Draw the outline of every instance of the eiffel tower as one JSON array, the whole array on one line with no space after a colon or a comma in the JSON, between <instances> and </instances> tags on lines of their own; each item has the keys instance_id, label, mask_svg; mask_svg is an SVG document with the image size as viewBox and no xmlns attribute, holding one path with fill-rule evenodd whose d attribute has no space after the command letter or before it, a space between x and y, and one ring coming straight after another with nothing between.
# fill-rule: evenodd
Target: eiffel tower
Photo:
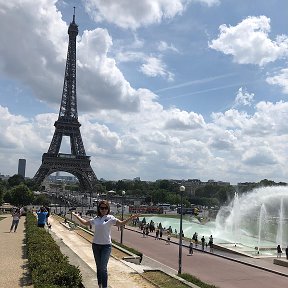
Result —
<instances>
[{"instance_id":1,"label":"eiffel tower","mask_svg":"<svg viewBox=\"0 0 288 288\"><path fill-rule=\"evenodd\" d=\"M47 176L55 172L62 171L72 174L79 180L80 187L82 191L86 191L91 193L97 182L97 178L90 164L90 157L86 155L80 131L81 124L78 121L76 89L76 38L78 34L78 26L75 22L75 7L74 9L73 20L68 27L69 41L62 97L58 120L54 123L55 131L48 152L43 154L42 159L42 163L35 175L33 179L36 184L40 185ZM63 136L69 136L71 152L70 154L59 153L60 148Z\"/></svg>"}]
</instances>

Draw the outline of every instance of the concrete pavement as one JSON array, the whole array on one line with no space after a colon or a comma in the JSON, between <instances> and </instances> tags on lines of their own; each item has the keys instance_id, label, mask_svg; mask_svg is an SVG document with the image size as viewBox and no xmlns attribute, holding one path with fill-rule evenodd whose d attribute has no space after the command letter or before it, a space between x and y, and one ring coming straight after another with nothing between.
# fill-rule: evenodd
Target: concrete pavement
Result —
<instances>
[{"instance_id":1,"label":"concrete pavement","mask_svg":"<svg viewBox=\"0 0 288 288\"><path fill-rule=\"evenodd\" d=\"M26 288L32 288L33 286L29 281L27 274L27 259L25 253L25 242L24 225L25 217L21 217L16 233L9 233L12 220L11 215L0 215L4 220L0 221L0 257L1 261L0 268L0 288L15 288L19 287ZM96 272L96 268L91 248L91 244L86 240L73 231L70 231L62 225L56 220L50 217L52 228L50 232L52 236L60 247L62 253L68 256L71 264L78 266L83 277L83 283L86 288L93 288L97 287ZM132 263L126 264L122 261L117 260L111 257L109 261L108 270L109 276L109 288L154 288L156 287L137 274L135 268L139 268L140 266ZM148 268L142 265L141 269Z\"/></svg>"},{"instance_id":2,"label":"concrete pavement","mask_svg":"<svg viewBox=\"0 0 288 288\"><path fill-rule=\"evenodd\" d=\"M21 217L18 227L16 232L9 232L12 221L12 218L10 214L0 215L0 217L4 217L4 219L0 221L0 260L1 258L0 267L0 287L3 288L32 287L27 276L28 269L27 268L27 261L25 249L24 237L24 225L25 217Z\"/></svg>"},{"instance_id":3,"label":"concrete pavement","mask_svg":"<svg viewBox=\"0 0 288 288\"><path fill-rule=\"evenodd\" d=\"M199 251L194 251L193 256L187 256L188 252L188 248L183 248L182 265L182 273L188 273L195 276L205 282L221 288L269 288L273 287L282 288L287 287L288 279L288 267L285 267L273 264L273 258L254 259L236 255L230 254L231 257L219 255L212 254ZM123 244L143 252L147 256L151 258L156 259L167 267L171 267L176 272L178 268L178 239L172 238L175 244L166 245L164 241L156 240L152 237L143 238L141 233L136 233L129 228L124 230L123 240ZM120 238L118 229L112 229L112 237L118 242Z\"/></svg>"}]
</instances>

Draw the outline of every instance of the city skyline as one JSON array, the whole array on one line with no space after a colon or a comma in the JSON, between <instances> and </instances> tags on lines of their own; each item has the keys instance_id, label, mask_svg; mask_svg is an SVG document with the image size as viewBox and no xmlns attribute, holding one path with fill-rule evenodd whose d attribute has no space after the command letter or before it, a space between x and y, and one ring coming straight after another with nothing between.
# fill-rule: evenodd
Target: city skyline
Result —
<instances>
[{"instance_id":1,"label":"city skyline","mask_svg":"<svg viewBox=\"0 0 288 288\"><path fill-rule=\"evenodd\" d=\"M285 1L278 0L263 2L259 0L236 3L226 0L145 0L140 3L130 0L122 0L117 2L98 0L65 1L29 0L22 2L12 0L8 2L0 1L1 25L0 64L0 121L1 125L0 156L0 174L17 174L17 159L27 159L26 176L33 177L41 162L42 154L46 152L52 139L61 99L68 40L67 30L73 14L73 6L76 6L76 23L80 26L77 47L77 94L80 129L87 155L91 156L91 165L98 178L110 180L140 178L144 180L169 179L195 179L234 182L256 182L266 178L278 182L284 182L288 177L287 155L288 130L286 126L288 111L287 92L288 19L285 15L288 5ZM61 152L68 153L68 138L61 145Z\"/></svg>"}]
</instances>

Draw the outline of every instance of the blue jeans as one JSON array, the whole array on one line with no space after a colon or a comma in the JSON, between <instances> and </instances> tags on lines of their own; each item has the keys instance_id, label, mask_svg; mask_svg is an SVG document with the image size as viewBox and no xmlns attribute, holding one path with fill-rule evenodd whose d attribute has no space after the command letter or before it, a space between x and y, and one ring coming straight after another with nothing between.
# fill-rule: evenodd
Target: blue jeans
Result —
<instances>
[{"instance_id":1,"label":"blue jeans","mask_svg":"<svg viewBox=\"0 0 288 288\"><path fill-rule=\"evenodd\" d=\"M92 248L94 257L96 264L97 274L98 286L102 285L103 288L107 288L108 287L107 282L108 284L108 276L107 267L109 259L111 252L111 246L110 244L106 245L101 245L93 243L92 244Z\"/></svg>"},{"instance_id":2,"label":"blue jeans","mask_svg":"<svg viewBox=\"0 0 288 288\"><path fill-rule=\"evenodd\" d=\"M10 233L13 229L14 227L14 232L16 232L19 222L19 220L12 220L11 228L10 229Z\"/></svg>"}]
</instances>

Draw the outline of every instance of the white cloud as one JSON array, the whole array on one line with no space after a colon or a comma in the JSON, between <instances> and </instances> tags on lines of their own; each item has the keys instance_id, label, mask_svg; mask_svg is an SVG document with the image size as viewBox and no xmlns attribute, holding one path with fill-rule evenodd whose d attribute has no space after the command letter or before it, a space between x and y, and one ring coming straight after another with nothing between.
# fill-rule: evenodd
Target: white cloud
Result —
<instances>
[{"instance_id":1,"label":"white cloud","mask_svg":"<svg viewBox=\"0 0 288 288\"><path fill-rule=\"evenodd\" d=\"M67 32L68 28L66 24L61 18L61 14L54 5L56 1L40 0L36 2L32 0L22 1L11 0L8 4L1 4L0 15L0 24L2 28L0 34L2 41L0 47L0 68L1 72L19 81L32 89L34 96L58 109L62 88L68 41ZM107 30L98 28L92 31L86 31L78 37L77 50L78 80L77 91L81 98L78 109L82 111L94 111L102 109L117 109L125 111L136 111L139 107L140 92L132 88L116 65L115 60L107 56L113 44L112 39ZM30 33L23 34L23 28Z\"/></svg>"},{"instance_id":2,"label":"white cloud","mask_svg":"<svg viewBox=\"0 0 288 288\"><path fill-rule=\"evenodd\" d=\"M244 152L242 159L244 163L244 164L254 166L264 166L277 164L278 162L276 155L270 147L264 147L266 146L262 147L254 147Z\"/></svg>"},{"instance_id":3,"label":"white cloud","mask_svg":"<svg viewBox=\"0 0 288 288\"><path fill-rule=\"evenodd\" d=\"M122 28L135 30L143 26L147 26L152 24L159 23L164 20L168 20L181 14L185 11L187 6L192 2L204 4L210 7L220 4L220 0L143 0L139 1L131 0L82 0L83 3L87 12L94 21L101 22L106 21Z\"/></svg>"},{"instance_id":4,"label":"white cloud","mask_svg":"<svg viewBox=\"0 0 288 288\"><path fill-rule=\"evenodd\" d=\"M165 172L172 178L189 178L189 174L203 179L204 175L209 179L218 177L237 181L248 166L251 179L258 176L258 167L261 166L261 178L276 177L280 169L282 174L288 173L285 169L288 134L288 102L275 103L261 102L256 105L256 111L252 116L235 110L229 110L224 113L215 114L211 122L206 123L201 115L176 109L164 110L159 103L151 101L154 95L147 91L141 91L146 97L141 100L139 113L127 113L102 111L96 120L94 115L87 114L80 117L81 131L87 155L92 157L92 166L98 177L103 177L111 179L128 178L139 176L144 179L153 179L162 178ZM11 114L6 108L1 107L0 120L1 125L0 158L7 154L11 155L11 163L5 164L5 171L15 171L15 166L19 158L27 158L27 174L33 176L40 164L42 153L46 152L51 141L54 131L53 123L57 118L58 114L41 114L31 120ZM114 166L111 172L111 162Z\"/></svg>"},{"instance_id":5,"label":"white cloud","mask_svg":"<svg viewBox=\"0 0 288 288\"><path fill-rule=\"evenodd\" d=\"M277 72L277 75L271 76L266 78L267 83L271 84L272 85L277 85L281 87L282 87L282 92L286 94L288 94L288 70L286 67L285 69L281 69L280 72Z\"/></svg>"},{"instance_id":6,"label":"white cloud","mask_svg":"<svg viewBox=\"0 0 288 288\"><path fill-rule=\"evenodd\" d=\"M191 178L228 180L233 182L249 180L256 181L260 178L272 178L276 180L288 176L287 159L288 125L288 102L283 101L275 103L263 101L255 104L255 111L250 114L236 110L238 105L250 105L254 95L241 88L239 89L235 107L222 113L213 113L208 121L199 113L177 108L166 108L158 102L160 98L148 89L134 89L126 79L113 58L113 39L107 30L99 28L91 31L85 31L78 37L77 48L77 83L79 118L86 153L91 157L91 164L97 176L112 179L132 178L138 176L146 180L165 178ZM1 43L0 48L0 74L24 84L39 99L55 106L58 111L62 88L67 47L67 26L55 6L56 1L46 0L9 0L0 4ZM35 115L29 118L18 115L3 102L0 107L0 172L14 175L17 171L18 158L27 158L27 175L32 177L40 166L42 154L48 150L54 131L53 123L58 117L58 113L51 113ZM139 62L143 71L151 77L161 77L168 80L173 78L162 58L136 49L142 49L145 43L137 38L129 50L122 49L118 56L121 61L132 61ZM244 24L249 40L254 35L267 53L253 56L247 47L248 62L261 64L286 54L278 51L286 41L284 37L276 43L268 39L270 24L265 28L264 19L257 18L259 29L248 29L252 23L239 23L234 30L241 30L240 24ZM136 4L129 10L122 13L135 28L152 23L157 23L156 10L149 16L145 9L139 17L139 23L133 24L137 18L133 12ZM184 11L183 1L174 1L183 5L178 10L164 15L164 11L173 1L156 1L138 2L148 7L152 3L161 10L159 21L173 17ZM161 89L165 91L201 84L208 86L213 80L234 76L227 74L196 80L191 76L195 80ZM240 61L241 51L234 46L232 37L232 55ZM96 2L108 8L114 3L117 9L120 1L108 1ZM270 77L271 84L283 84L286 71L282 70L283 80ZM168 41L161 44L163 49L173 50L173 45ZM208 6L218 1L200 1ZM116 17L113 21L118 21L116 13L112 8L111 15ZM226 27L226 32L234 35L232 29ZM272 44L270 54L264 48ZM240 40L243 40L243 33L237 32ZM103 21L105 15L103 10L101 16ZM169 5L164 9L163 3ZM130 4L135 2L122 1Z\"/></svg>"},{"instance_id":7,"label":"white cloud","mask_svg":"<svg viewBox=\"0 0 288 288\"><path fill-rule=\"evenodd\" d=\"M168 117L166 118L168 118L166 122L165 127L167 129L181 130L192 129L200 128L204 126L205 122L202 116L192 112L189 113L185 111L181 111L178 109L172 109L167 111Z\"/></svg>"},{"instance_id":8,"label":"white cloud","mask_svg":"<svg viewBox=\"0 0 288 288\"><path fill-rule=\"evenodd\" d=\"M81 41L78 45L78 80L81 85L78 85L78 93L81 97L82 104L83 106L79 105L80 109L88 111L92 109L96 112L95 109L116 109L126 111L131 111L139 109L139 92L132 88L129 83L125 79L122 73L118 68L114 59L106 56L112 44L112 40L108 33L105 29L98 28L92 31L84 31Z\"/></svg>"},{"instance_id":9,"label":"white cloud","mask_svg":"<svg viewBox=\"0 0 288 288\"><path fill-rule=\"evenodd\" d=\"M251 106L252 102L254 98L254 93L249 93L242 88L244 87L240 87L238 91L234 102L236 103L234 105L235 107L243 105L244 106Z\"/></svg>"},{"instance_id":10,"label":"white cloud","mask_svg":"<svg viewBox=\"0 0 288 288\"><path fill-rule=\"evenodd\" d=\"M248 17L235 26L228 26L224 24L219 27L220 33L217 39L212 40L209 44L209 47L228 55L232 55L234 62L241 64L255 64L261 66L263 66L268 63L287 56L288 50L288 39L286 35L277 36L275 42L268 38L268 34L270 31L270 19L265 16L261 16L257 17Z\"/></svg>"},{"instance_id":11,"label":"white cloud","mask_svg":"<svg viewBox=\"0 0 288 288\"><path fill-rule=\"evenodd\" d=\"M168 43L164 41L160 41L158 44L158 50L162 52L167 51L179 52L177 48L172 44L168 45Z\"/></svg>"},{"instance_id":12,"label":"white cloud","mask_svg":"<svg viewBox=\"0 0 288 288\"><path fill-rule=\"evenodd\" d=\"M129 0L120 0L116 1L112 0L82 0L85 6L87 13L90 14L94 21L99 22L106 21L126 29L130 29L134 30L142 26L150 25L155 23L159 23L163 20L172 18L181 13L185 10L185 7L189 0L176 0L172 1L168 0L143 0L139 1Z\"/></svg>"},{"instance_id":13,"label":"white cloud","mask_svg":"<svg viewBox=\"0 0 288 288\"><path fill-rule=\"evenodd\" d=\"M140 62L145 61L146 56L147 57L143 52L131 51L123 51L125 52L121 52L117 53L116 58L117 62Z\"/></svg>"},{"instance_id":14,"label":"white cloud","mask_svg":"<svg viewBox=\"0 0 288 288\"><path fill-rule=\"evenodd\" d=\"M219 0L192 0L192 2L194 2L198 3L196 2L207 5L209 7L215 6L216 5L220 5L221 1Z\"/></svg>"},{"instance_id":15,"label":"white cloud","mask_svg":"<svg viewBox=\"0 0 288 288\"><path fill-rule=\"evenodd\" d=\"M140 68L140 71L144 74L150 77L155 77L160 76L167 79L169 81L173 81L174 77L173 73L172 73L168 71L165 62L164 64L160 58L153 57L149 57L146 59L146 63L142 64Z\"/></svg>"}]
</instances>

